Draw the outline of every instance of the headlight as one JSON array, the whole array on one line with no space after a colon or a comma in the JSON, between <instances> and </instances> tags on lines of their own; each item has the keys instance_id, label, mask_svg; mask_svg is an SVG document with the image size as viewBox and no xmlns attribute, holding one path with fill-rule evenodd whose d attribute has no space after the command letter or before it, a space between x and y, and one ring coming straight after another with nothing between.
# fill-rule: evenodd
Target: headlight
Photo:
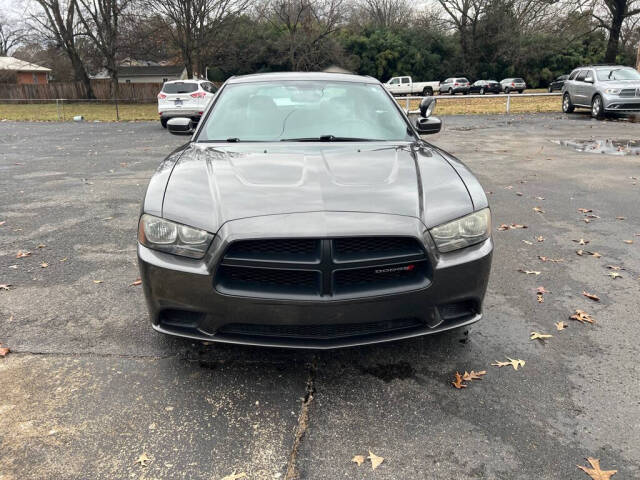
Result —
<instances>
[{"instance_id":1,"label":"headlight","mask_svg":"<svg viewBox=\"0 0 640 480\"><path fill-rule=\"evenodd\" d=\"M608 94L616 95L620 94L621 90L620 88L607 88L609 89L605 89L605 93Z\"/></svg>"},{"instance_id":2,"label":"headlight","mask_svg":"<svg viewBox=\"0 0 640 480\"><path fill-rule=\"evenodd\" d=\"M491 221L490 210L487 208L466 216L443 225L432 228L430 233L439 251L444 253L463 248L483 241L490 237L491 227Z\"/></svg>"},{"instance_id":3,"label":"headlight","mask_svg":"<svg viewBox=\"0 0 640 480\"><path fill-rule=\"evenodd\" d=\"M158 250L177 255L198 259L203 257L207 250L211 242L213 235L203 230L175 223L152 215L145 214L140 218L138 232L138 241L143 245L152 249Z\"/></svg>"}]
</instances>

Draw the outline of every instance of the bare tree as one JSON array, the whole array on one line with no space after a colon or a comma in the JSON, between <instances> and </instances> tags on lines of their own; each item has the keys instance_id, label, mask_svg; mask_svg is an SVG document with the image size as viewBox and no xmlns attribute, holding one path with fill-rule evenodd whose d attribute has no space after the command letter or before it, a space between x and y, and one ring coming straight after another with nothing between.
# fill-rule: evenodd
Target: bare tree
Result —
<instances>
[{"instance_id":1,"label":"bare tree","mask_svg":"<svg viewBox=\"0 0 640 480\"><path fill-rule=\"evenodd\" d=\"M160 14L167 27L174 45L181 53L183 61L189 77L193 77L195 72L204 74L204 49L215 41L217 31L222 24L245 9L249 4L249 0L144 0L147 7L156 13Z\"/></svg>"},{"instance_id":2,"label":"bare tree","mask_svg":"<svg viewBox=\"0 0 640 480\"><path fill-rule=\"evenodd\" d=\"M447 15L449 24L458 32L460 39L460 43L462 54L462 66L465 71L469 68L473 46L475 42L479 21L483 13L486 2L482 0L438 0L439 4Z\"/></svg>"},{"instance_id":3,"label":"bare tree","mask_svg":"<svg viewBox=\"0 0 640 480\"><path fill-rule=\"evenodd\" d=\"M392 28L404 26L410 21L413 15L413 8L409 0L361 0L360 9L365 15L369 23L378 28Z\"/></svg>"},{"instance_id":4,"label":"bare tree","mask_svg":"<svg viewBox=\"0 0 640 480\"><path fill-rule=\"evenodd\" d=\"M21 25L17 21L12 21L3 15L0 15L0 56L9 56L12 51L25 39L25 32Z\"/></svg>"},{"instance_id":5,"label":"bare tree","mask_svg":"<svg viewBox=\"0 0 640 480\"><path fill-rule=\"evenodd\" d=\"M626 19L640 14L640 1L636 0L602 0L600 4L596 4L592 14L598 25L607 31L609 36L605 56L605 62L615 63L618 52L623 25Z\"/></svg>"},{"instance_id":6,"label":"bare tree","mask_svg":"<svg viewBox=\"0 0 640 480\"><path fill-rule=\"evenodd\" d=\"M331 35L338 30L345 12L344 5L344 0L275 0L268 4L266 14L275 27L284 32L289 64L292 70L314 70L319 68L327 56L325 48Z\"/></svg>"},{"instance_id":7,"label":"bare tree","mask_svg":"<svg viewBox=\"0 0 640 480\"><path fill-rule=\"evenodd\" d=\"M79 25L77 17L77 0L34 0L42 11L37 11L30 15L29 20L33 27L42 35L64 51L71 62L76 80L84 83L87 99L96 99L91 82L77 44L77 39L79 35Z\"/></svg>"}]
</instances>

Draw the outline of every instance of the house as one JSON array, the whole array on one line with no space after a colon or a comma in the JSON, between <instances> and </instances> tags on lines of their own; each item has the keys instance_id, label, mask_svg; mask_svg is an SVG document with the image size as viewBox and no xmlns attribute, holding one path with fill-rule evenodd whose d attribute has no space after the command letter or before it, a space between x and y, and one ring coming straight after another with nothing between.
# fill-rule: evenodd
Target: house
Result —
<instances>
[{"instance_id":1,"label":"house","mask_svg":"<svg viewBox=\"0 0 640 480\"><path fill-rule=\"evenodd\" d=\"M165 65L121 65L118 70L118 75L119 83L162 83L173 80L186 79L187 75L185 66ZM106 79L110 78L109 74L104 71L93 77L96 79Z\"/></svg>"},{"instance_id":2,"label":"house","mask_svg":"<svg viewBox=\"0 0 640 480\"><path fill-rule=\"evenodd\" d=\"M50 73L51 69L11 57L0 57L0 76L8 78L15 83L22 84L44 84L48 83Z\"/></svg>"}]
</instances>

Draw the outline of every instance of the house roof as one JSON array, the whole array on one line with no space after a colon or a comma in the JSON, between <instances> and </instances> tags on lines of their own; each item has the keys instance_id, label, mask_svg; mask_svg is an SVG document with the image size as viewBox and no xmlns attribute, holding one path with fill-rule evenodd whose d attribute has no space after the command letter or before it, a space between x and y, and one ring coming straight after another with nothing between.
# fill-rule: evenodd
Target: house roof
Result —
<instances>
[{"instance_id":1,"label":"house roof","mask_svg":"<svg viewBox=\"0 0 640 480\"><path fill-rule=\"evenodd\" d=\"M163 75L174 76L180 76L183 72L185 68L184 66L173 66L121 66L118 70L118 74L120 77L153 76L159 76Z\"/></svg>"},{"instance_id":2,"label":"house roof","mask_svg":"<svg viewBox=\"0 0 640 480\"><path fill-rule=\"evenodd\" d=\"M51 72L51 69L44 67L18 59L14 57L0 57L0 70L18 71L39 72Z\"/></svg>"}]
</instances>

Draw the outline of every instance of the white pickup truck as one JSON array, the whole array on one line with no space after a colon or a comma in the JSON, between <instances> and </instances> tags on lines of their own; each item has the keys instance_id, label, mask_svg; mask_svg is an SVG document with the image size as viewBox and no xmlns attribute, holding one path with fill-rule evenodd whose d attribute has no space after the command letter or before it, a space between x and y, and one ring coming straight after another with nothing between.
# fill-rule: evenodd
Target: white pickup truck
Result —
<instances>
[{"instance_id":1,"label":"white pickup truck","mask_svg":"<svg viewBox=\"0 0 640 480\"><path fill-rule=\"evenodd\" d=\"M440 82L437 81L433 82L413 82L411 76L404 76L400 77L393 77L386 83L384 85L392 95L396 96L407 95L422 95L424 96L431 95L438 90Z\"/></svg>"}]
</instances>

